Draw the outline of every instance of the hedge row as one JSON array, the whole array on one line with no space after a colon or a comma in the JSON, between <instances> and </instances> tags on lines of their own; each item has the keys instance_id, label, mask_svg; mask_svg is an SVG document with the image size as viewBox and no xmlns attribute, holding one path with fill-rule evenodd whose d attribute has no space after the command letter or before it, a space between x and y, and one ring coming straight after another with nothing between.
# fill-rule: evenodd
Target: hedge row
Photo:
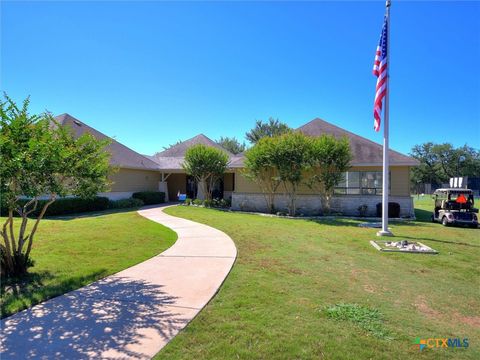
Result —
<instances>
[{"instance_id":1,"label":"hedge row","mask_svg":"<svg viewBox=\"0 0 480 360\"><path fill-rule=\"evenodd\" d=\"M109 209L117 209L139 207L146 205L164 202L165 193L155 192L136 193L131 198L118 200L110 200L106 197L96 197L92 199L70 198L64 198L58 199L48 207L45 216L53 216L66 215L87 212L103 211ZM33 217L38 216L41 210L47 201L48 200L38 200L37 209L29 215ZM8 210L3 203L0 206L0 216L7 216ZM28 199L21 199L18 204L22 206L28 202ZM142 197L147 200L142 200ZM18 214L14 213L16 217Z\"/></svg>"},{"instance_id":2,"label":"hedge row","mask_svg":"<svg viewBox=\"0 0 480 360\"><path fill-rule=\"evenodd\" d=\"M165 201L165 193L163 192L146 191L142 192L139 192L133 193L132 198L134 198L139 199L143 201L145 205L151 205L155 204L164 203Z\"/></svg>"}]
</instances>

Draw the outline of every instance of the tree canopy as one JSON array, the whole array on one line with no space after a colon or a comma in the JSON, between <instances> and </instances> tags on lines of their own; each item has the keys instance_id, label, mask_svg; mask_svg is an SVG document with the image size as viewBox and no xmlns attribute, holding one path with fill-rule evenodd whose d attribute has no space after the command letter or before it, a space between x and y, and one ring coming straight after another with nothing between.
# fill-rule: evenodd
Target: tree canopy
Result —
<instances>
[{"instance_id":1,"label":"tree canopy","mask_svg":"<svg viewBox=\"0 0 480 360\"><path fill-rule=\"evenodd\" d=\"M39 224L50 204L60 197L71 195L87 198L107 189L110 170L109 161L110 154L104 150L109 140L99 141L89 134L75 138L69 129L59 125L49 113L30 115L28 111L29 99L24 100L22 107L18 107L12 99L5 95L5 100L0 103L0 170L1 176L0 185L1 201L8 210L8 215L0 232L3 242L0 246L2 275L19 275L26 272L29 263L29 257L33 240ZM36 211L40 199L46 199L38 216L29 234L27 235L27 224L29 215ZM13 225L13 214L17 214L22 218L20 227L16 237Z\"/></svg>"},{"instance_id":2,"label":"tree canopy","mask_svg":"<svg viewBox=\"0 0 480 360\"><path fill-rule=\"evenodd\" d=\"M270 117L267 123L261 120L257 120L254 128L245 134L247 140L252 144L256 144L261 138L268 137L272 137L281 135L291 131L290 127L285 123L282 122L277 119Z\"/></svg>"},{"instance_id":3,"label":"tree canopy","mask_svg":"<svg viewBox=\"0 0 480 360\"><path fill-rule=\"evenodd\" d=\"M221 137L220 139L215 142L220 145L227 150L233 154L238 154L243 152L246 148L246 144L244 143L240 143L236 137Z\"/></svg>"},{"instance_id":4,"label":"tree canopy","mask_svg":"<svg viewBox=\"0 0 480 360\"><path fill-rule=\"evenodd\" d=\"M299 189L303 184L312 188L321 194L324 211L328 211L334 187L338 182L342 180L343 174L348 169L352 157L349 144L347 139L337 139L332 136L309 137L297 132L289 132L279 136L262 138L251 148L245 153L245 164L244 175L258 184L264 194L268 211L274 212L275 201L280 185L288 199L289 214L293 216L296 212L296 200Z\"/></svg>"},{"instance_id":5,"label":"tree canopy","mask_svg":"<svg viewBox=\"0 0 480 360\"><path fill-rule=\"evenodd\" d=\"M430 142L413 146L410 155L419 161L420 165L412 168L412 183L430 183L435 186L439 186L443 183L447 183L451 177L467 176L474 177L480 177L480 151L466 145L456 148L450 143L437 144Z\"/></svg>"},{"instance_id":6,"label":"tree canopy","mask_svg":"<svg viewBox=\"0 0 480 360\"><path fill-rule=\"evenodd\" d=\"M322 197L323 213L330 213L330 203L335 187L343 178L345 172L349 169L352 155L348 139L346 138L337 139L333 136L329 135L323 135L312 140L312 174L307 184L311 188L318 190Z\"/></svg>"},{"instance_id":7,"label":"tree canopy","mask_svg":"<svg viewBox=\"0 0 480 360\"><path fill-rule=\"evenodd\" d=\"M197 144L187 149L184 162L182 165L187 174L193 176L197 182L199 189L199 198L205 197L207 200L211 200L213 188L216 182L222 177L226 170L228 165L229 159L228 155L224 151L201 144Z\"/></svg>"},{"instance_id":8,"label":"tree canopy","mask_svg":"<svg viewBox=\"0 0 480 360\"><path fill-rule=\"evenodd\" d=\"M247 178L256 183L260 188L265 199L269 213L275 213L274 202L276 193L280 183L280 179L278 175L278 170L274 160L278 138L264 137L258 141L255 145L246 151L244 164L243 175Z\"/></svg>"}]
</instances>

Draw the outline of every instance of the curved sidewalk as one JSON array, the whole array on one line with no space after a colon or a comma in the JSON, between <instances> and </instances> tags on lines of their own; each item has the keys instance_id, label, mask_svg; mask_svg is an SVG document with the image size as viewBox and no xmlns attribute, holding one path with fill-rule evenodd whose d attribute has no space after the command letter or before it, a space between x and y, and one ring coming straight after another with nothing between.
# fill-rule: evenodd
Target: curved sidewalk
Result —
<instances>
[{"instance_id":1,"label":"curved sidewalk","mask_svg":"<svg viewBox=\"0 0 480 360\"><path fill-rule=\"evenodd\" d=\"M167 206L160 206L137 211L143 216L170 228L178 234L177 242L164 252L146 261L77 290L52 299L2 320L0 347L2 359L83 359L87 358L118 359L150 359L194 318L215 294L232 268L237 252L233 241L225 233L208 226L165 214L162 210Z\"/></svg>"}]
</instances>

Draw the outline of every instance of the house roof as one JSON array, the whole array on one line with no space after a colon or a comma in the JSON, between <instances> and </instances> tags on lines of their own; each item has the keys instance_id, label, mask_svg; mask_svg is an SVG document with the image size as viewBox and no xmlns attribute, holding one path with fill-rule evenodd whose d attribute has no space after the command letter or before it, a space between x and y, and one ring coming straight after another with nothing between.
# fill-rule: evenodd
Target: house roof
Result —
<instances>
[{"instance_id":1,"label":"house roof","mask_svg":"<svg viewBox=\"0 0 480 360\"><path fill-rule=\"evenodd\" d=\"M182 166L186 151L193 145L201 144L223 150L229 157L229 168L243 168L244 154L233 154L203 134L198 135L185 141L178 143L163 151L159 152L152 156L140 154L82 122L68 114L63 114L54 118L59 124L70 127L77 138L85 133L90 133L98 139L108 138L113 142L106 148L111 154L111 165L124 168L147 170L170 171L174 172L183 170ZM308 136L319 136L323 134L329 134L338 138L346 136L349 140L353 155L352 166L381 166L383 149L381 145L329 123L321 119L317 118L296 129ZM413 166L418 165L417 160L390 149L390 165L397 166Z\"/></svg>"},{"instance_id":2,"label":"house roof","mask_svg":"<svg viewBox=\"0 0 480 360\"><path fill-rule=\"evenodd\" d=\"M220 145L203 134L200 134L196 136L184 141L178 143L174 145L163 151L156 153L153 157L184 157L187 150L192 146L200 144L217 148L227 153L228 155L232 156L234 155Z\"/></svg>"},{"instance_id":3,"label":"house roof","mask_svg":"<svg viewBox=\"0 0 480 360\"><path fill-rule=\"evenodd\" d=\"M357 166L373 166L382 165L383 161L383 147L379 144L327 122L319 118L317 118L300 127L297 130L308 136L319 136L325 134L333 135L337 138L343 137L347 137L349 141L353 156L353 159L350 165ZM393 150L389 150L389 161L391 166L414 166L418 165L418 161L410 157Z\"/></svg>"},{"instance_id":4,"label":"house roof","mask_svg":"<svg viewBox=\"0 0 480 360\"><path fill-rule=\"evenodd\" d=\"M117 167L134 169L149 170L158 170L159 167L157 163L146 157L138 153L122 144L100 132L68 114L63 114L55 117L55 119L60 125L67 126L71 128L75 137L79 137L85 133L89 133L99 140L107 138L111 140L111 144L107 146L107 149L111 154L110 164Z\"/></svg>"},{"instance_id":5,"label":"house roof","mask_svg":"<svg viewBox=\"0 0 480 360\"><path fill-rule=\"evenodd\" d=\"M184 161L186 151L192 146L200 144L216 148L225 152L229 157L231 162L234 155L220 145L203 134L198 135L185 141L180 142L161 152L157 153L150 158L154 160L159 166L160 169L171 170L179 170L183 169L182 165Z\"/></svg>"}]
</instances>

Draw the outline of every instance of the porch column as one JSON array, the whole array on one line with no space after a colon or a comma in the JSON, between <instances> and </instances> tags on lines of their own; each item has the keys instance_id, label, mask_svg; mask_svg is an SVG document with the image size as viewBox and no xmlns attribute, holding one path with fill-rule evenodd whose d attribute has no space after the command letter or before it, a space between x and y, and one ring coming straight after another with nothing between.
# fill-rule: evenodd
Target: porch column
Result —
<instances>
[{"instance_id":1,"label":"porch column","mask_svg":"<svg viewBox=\"0 0 480 360\"><path fill-rule=\"evenodd\" d=\"M161 175L161 181L159 181L158 188L159 191L165 193L165 201L168 202L169 202L168 186L167 179L170 175L170 173L166 174L162 172Z\"/></svg>"}]
</instances>

